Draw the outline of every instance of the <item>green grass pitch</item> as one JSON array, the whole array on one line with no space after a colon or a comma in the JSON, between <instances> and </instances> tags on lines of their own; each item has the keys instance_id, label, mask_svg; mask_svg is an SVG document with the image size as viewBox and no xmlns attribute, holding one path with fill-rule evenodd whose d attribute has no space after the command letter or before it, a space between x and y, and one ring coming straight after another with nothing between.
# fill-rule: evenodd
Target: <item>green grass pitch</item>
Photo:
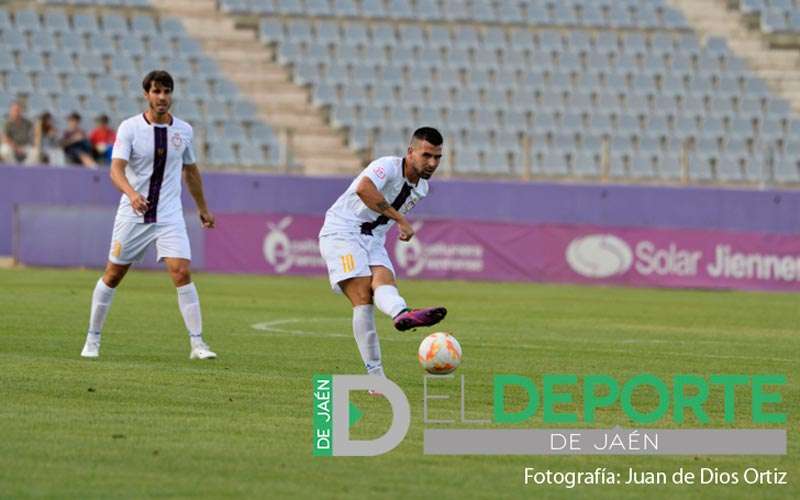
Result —
<instances>
[{"instance_id":1,"label":"green grass pitch","mask_svg":"<svg viewBox=\"0 0 800 500\"><path fill-rule=\"evenodd\" d=\"M344 298L331 293L325 279L197 274L207 341L220 357L214 362L192 362L174 290L166 274L132 270L117 293L106 327L99 361L80 359L92 290L98 271L15 269L0 272L0 497L97 498L197 497L218 498L572 498L583 495L598 498L682 497L697 498L800 498L800 436L797 411L800 406L800 296L787 294L679 291L517 284L405 281L399 287L412 306L445 304L451 313L439 329L455 333L464 350L464 363L455 374L467 377L467 418L489 418L491 374L512 373L536 378L546 373L608 373L621 380L646 371L668 379L675 374L774 373L787 376L781 409L788 413L788 455L775 457L582 457L578 456L536 457L424 456L422 450L422 373L415 356L423 331L397 333L384 316L377 320L387 374L407 393L412 409L411 429L401 446L377 458L311 457L311 381L313 373L363 373L352 335L350 310ZM789 486L662 486L658 487L580 486L575 489L523 485L523 467L584 472L599 466L615 471L716 467L722 470L777 467L789 472ZM387 401L356 394L355 402L365 415L352 431L355 437L378 436L386 428L390 412ZM601 413L599 427L630 426L617 407ZM736 427L749 427L749 399L738 399ZM432 408L432 416L458 416L457 400ZM718 397L708 404L712 418L720 419L722 407ZM458 396L456 383L437 389ZM525 426L541 425L541 410Z\"/></svg>"}]
</instances>

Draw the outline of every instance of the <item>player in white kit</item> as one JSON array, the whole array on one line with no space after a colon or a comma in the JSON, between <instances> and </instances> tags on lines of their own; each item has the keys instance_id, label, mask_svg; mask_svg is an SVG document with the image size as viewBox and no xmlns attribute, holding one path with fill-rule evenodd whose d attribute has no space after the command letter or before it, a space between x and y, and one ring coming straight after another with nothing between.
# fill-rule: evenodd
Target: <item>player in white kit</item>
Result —
<instances>
[{"instance_id":1,"label":"player in white kit","mask_svg":"<svg viewBox=\"0 0 800 500\"><path fill-rule=\"evenodd\" d=\"M147 111L127 119L119 126L113 150L110 174L113 184L123 193L116 215L107 266L93 293L88 333L81 357L98 358L102 328L111 305L115 290L133 263L141 261L147 247L155 242L158 261L163 261L177 290L179 308L189 333L191 359L211 359L217 357L203 340L201 311L198 294L190 273L191 251L181 204L181 177L185 181L198 209L203 228L213 228L216 221L206 205L202 183L193 148L193 131L191 125L169 114L175 82L166 71L152 71L143 80L144 95L148 103Z\"/></svg>"},{"instance_id":2,"label":"player in white kit","mask_svg":"<svg viewBox=\"0 0 800 500\"><path fill-rule=\"evenodd\" d=\"M327 265L331 285L334 291L344 293L353 306L353 333L368 374L384 376L379 341L374 320L374 306L392 318L396 329L403 331L418 327L434 325L443 319L448 311L443 307L409 309L397 289L394 269L385 247L385 235L394 223L398 224L400 241L409 241L414 235L414 230L404 215L428 194L428 181L439 165L442 155L443 138L435 128L423 127L415 131L405 157L382 157L372 162L351 184L326 213L325 222L319 234L320 251Z\"/></svg>"}]
</instances>

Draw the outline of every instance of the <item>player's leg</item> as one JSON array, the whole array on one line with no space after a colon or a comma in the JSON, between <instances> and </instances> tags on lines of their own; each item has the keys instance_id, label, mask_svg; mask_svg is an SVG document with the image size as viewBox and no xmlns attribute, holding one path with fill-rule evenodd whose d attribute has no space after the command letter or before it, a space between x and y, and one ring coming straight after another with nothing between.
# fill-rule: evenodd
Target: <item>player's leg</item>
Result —
<instances>
[{"instance_id":1,"label":"player's leg","mask_svg":"<svg viewBox=\"0 0 800 500\"><path fill-rule=\"evenodd\" d=\"M81 355L82 357L91 358L99 357L99 353L102 329L111 306L116 289L130 268L130 264L119 264L109 261L106 266L103 276L96 283L92 296L89 325L86 340Z\"/></svg>"},{"instance_id":2,"label":"player's leg","mask_svg":"<svg viewBox=\"0 0 800 500\"><path fill-rule=\"evenodd\" d=\"M364 247L355 235L320 237L320 252L327 265L331 286L335 292L341 292L350 300L352 307L352 319L353 333L363 362L368 373L384 376L380 346L375 323L371 284L371 272L368 265L369 259Z\"/></svg>"},{"instance_id":3,"label":"player's leg","mask_svg":"<svg viewBox=\"0 0 800 500\"><path fill-rule=\"evenodd\" d=\"M372 285L374 292L374 302L377 308L392 318L395 328L402 332L414 328L432 326L440 322L447 314L446 308L440 306L415 309L409 309L404 298L399 294L394 277L394 273L389 267L382 266L371 266L373 273Z\"/></svg>"},{"instance_id":4,"label":"player's leg","mask_svg":"<svg viewBox=\"0 0 800 500\"><path fill-rule=\"evenodd\" d=\"M353 306L353 313L352 324L354 336L363 362L368 374L385 376L383 371L380 344L375 322L374 307L372 300L371 277L354 277L338 283L341 289Z\"/></svg>"},{"instance_id":5,"label":"player's leg","mask_svg":"<svg viewBox=\"0 0 800 500\"><path fill-rule=\"evenodd\" d=\"M115 220L107 266L102 277L98 280L93 291L89 325L85 343L81 356L88 358L97 358L99 354L102 328L111 306L116 289L128 271L132 263L137 262L141 259L147 247L151 243L155 233L149 225L120 220Z\"/></svg>"},{"instance_id":6,"label":"player's leg","mask_svg":"<svg viewBox=\"0 0 800 500\"><path fill-rule=\"evenodd\" d=\"M406 302L402 296L400 296L393 273L390 269L383 265L371 265L372 277L371 286L374 292L374 302L379 310L393 319L399 315L409 310Z\"/></svg>"},{"instance_id":7,"label":"player's leg","mask_svg":"<svg viewBox=\"0 0 800 500\"><path fill-rule=\"evenodd\" d=\"M174 223L156 224L157 237L156 241L157 257L159 261L163 261L176 288L179 308L189 335L191 349L190 354L190 359L215 359L216 355L203 340L202 331L202 317L199 296L196 286L192 281L190 268L191 258L191 248L185 223L181 222Z\"/></svg>"},{"instance_id":8,"label":"player's leg","mask_svg":"<svg viewBox=\"0 0 800 500\"><path fill-rule=\"evenodd\" d=\"M400 331L405 331L413 328L431 326L436 324L443 320L447 313L446 308L440 306L417 309L409 309L405 301L399 292L396 285L394 268L382 242L376 241L370 245L370 265L372 272L372 287L374 291L374 302L377 308L392 318L396 329Z\"/></svg>"},{"instance_id":9,"label":"player's leg","mask_svg":"<svg viewBox=\"0 0 800 500\"><path fill-rule=\"evenodd\" d=\"M216 355L203 340L202 331L202 315L198 291L191 279L190 263L188 259L169 257L162 258L176 288L179 308L189 335L191 351L189 359L215 359Z\"/></svg>"}]
</instances>

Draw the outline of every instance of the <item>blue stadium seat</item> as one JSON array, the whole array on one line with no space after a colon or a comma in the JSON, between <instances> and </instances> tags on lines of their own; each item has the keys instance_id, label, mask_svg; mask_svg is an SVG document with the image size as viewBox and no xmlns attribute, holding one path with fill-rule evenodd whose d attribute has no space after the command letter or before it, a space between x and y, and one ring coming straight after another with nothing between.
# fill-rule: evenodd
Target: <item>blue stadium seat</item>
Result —
<instances>
[{"instance_id":1,"label":"blue stadium seat","mask_svg":"<svg viewBox=\"0 0 800 500\"><path fill-rule=\"evenodd\" d=\"M511 30L510 46L518 50L532 49L534 45L533 33L526 28L517 28Z\"/></svg>"},{"instance_id":2,"label":"blue stadium seat","mask_svg":"<svg viewBox=\"0 0 800 500\"><path fill-rule=\"evenodd\" d=\"M29 117L37 117L46 112L51 112L53 105L51 98L49 96L41 94L31 94L26 98L25 107L26 112Z\"/></svg>"},{"instance_id":3,"label":"blue stadium seat","mask_svg":"<svg viewBox=\"0 0 800 500\"><path fill-rule=\"evenodd\" d=\"M562 151L557 151L548 151L542 155L538 165L539 171L542 175L553 176L566 176L570 174L569 167L566 156Z\"/></svg>"},{"instance_id":4,"label":"blue stadium seat","mask_svg":"<svg viewBox=\"0 0 800 500\"><path fill-rule=\"evenodd\" d=\"M387 17L387 13L384 9L384 5L382 0L362 0L361 5L361 16L368 18L382 18ZM412 6L408 5L408 9L410 10Z\"/></svg>"},{"instance_id":5,"label":"blue stadium seat","mask_svg":"<svg viewBox=\"0 0 800 500\"><path fill-rule=\"evenodd\" d=\"M332 43L339 43L341 35L339 25L336 21L330 20L322 20L317 23L315 30L316 40L321 43L325 44Z\"/></svg>"},{"instance_id":6,"label":"blue stadium seat","mask_svg":"<svg viewBox=\"0 0 800 500\"><path fill-rule=\"evenodd\" d=\"M87 44L90 52L97 55L112 57L117 54L117 50L115 46L114 41L110 35L106 33L98 31L88 35L88 43Z\"/></svg>"},{"instance_id":7,"label":"blue stadium seat","mask_svg":"<svg viewBox=\"0 0 800 500\"><path fill-rule=\"evenodd\" d=\"M106 75L97 76L94 87L97 94L106 97L120 97L125 94L119 79Z\"/></svg>"},{"instance_id":8,"label":"blue stadium seat","mask_svg":"<svg viewBox=\"0 0 800 500\"><path fill-rule=\"evenodd\" d=\"M333 0L333 10L334 14L338 17L355 17L359 15L359 13L355 3L353 0Z\"/></svg>"}]
</instances>

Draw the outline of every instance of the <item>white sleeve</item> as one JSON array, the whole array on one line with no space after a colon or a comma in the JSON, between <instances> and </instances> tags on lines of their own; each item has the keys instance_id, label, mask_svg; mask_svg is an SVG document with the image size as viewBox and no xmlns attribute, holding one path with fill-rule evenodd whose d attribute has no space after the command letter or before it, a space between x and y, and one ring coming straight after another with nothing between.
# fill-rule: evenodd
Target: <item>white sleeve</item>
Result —
<instances>
[{"instance_id":1,"label":"white sleeve","mask_svg":"<svg viewBox=\"0 0 800 500\"><path fill-rule=\"evenodd\" d=\"M384 187L389 177L395 174L393 171L393 165L388 162L383 162L379 159L370 163L364 171L363 175L369 178L375 185L379 191Z\"/></svg>"},{"instance_id":2,"label":"white sleeve","mask_svg":"<svg viewBox=\"0 0 800 500\"><path fill-rule=\"evenodd\" d=\"M134 136L133 129L129 121L123 121L118 128L115 141L112 152L112 159L121 159L126 161L130 160Z\"/></svg>"},{"instance_id":3,"label":"white sleeve","mask_svg":"<svg viewBox=\"0 0 800 500\"><path fill-rule=\"evenodd\" d=\"M193 130L190 126L189 132L185 140L185 149L183 155L183 165L189 165L196 164L196 157L193 145Z\"/></svg>"}]
</instances>

